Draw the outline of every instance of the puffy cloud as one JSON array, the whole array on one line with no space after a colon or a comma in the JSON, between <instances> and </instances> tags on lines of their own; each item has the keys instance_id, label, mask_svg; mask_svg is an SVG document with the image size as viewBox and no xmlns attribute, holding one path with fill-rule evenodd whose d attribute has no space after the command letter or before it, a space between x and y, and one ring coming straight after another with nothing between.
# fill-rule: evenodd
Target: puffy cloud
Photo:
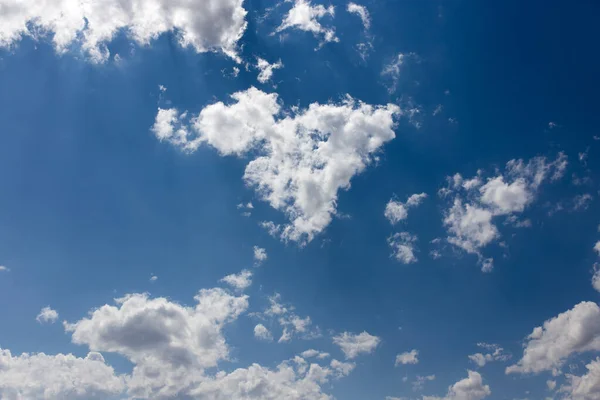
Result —
<instances>
[{"instance_id":1,"label":"puffy cloud","mask_svg":"<svg viewBox=\"0 0 600 400\"><path fill-rule=\"evenodd\" d=\"M600 241L598 241L594 246L594 251L596 251L600 257Z\"/></svg>"},{"instance_id":2,"label":"puffy cloud","mask_svg":"<svg viewBox=\"0 0 600 400\"><path fill-rule=\"evenodd\" d=\"M244 270L237 274L231 274L224 277L219 281L226 283L234 288L238 290L244 290L249 287L252 283L252 272L248 270Z\"/></svg>"},{"instance_id":3,"label":"puffy cloud","mask_svg":"<svg viewBox=\"0 0 600 400\"><path fill-rule=\"evenodd\" d=\"M269 306L262 315L268 317L275 318L283 330L282 334L278 341L280 343L287 342L291 340L294 336L298 335L302 338L307 339L311 339L320 336L319 329L318 327L312 329L312 319L308 316L303 318L294 313L294 306L286 306L281 303L281 296L277 293L269 297Z\"/></svg>"},{"instance_id":4,"label":"puffy cloud","mask_svg":"<svg viewBox=\"0 0 600 400\"><path fill-rule=\"evenodd\" d=\"M599 292L600 292L600 264L595 262L594 267L594 273L592 277L592 285L595 290Z\"/></svg>"},{"instance_id":5,"label":"puffy cloud","mask_svg":"<svg viewBox=\"0 0 600 400\"><path fill-rule=\"evenodd\" d=\"M417 237L407 232L401 232L395 234L388 238L388 243L392 250L392 254L396 259L396 260L405 264L410 264L419 261L415 255L415 242L417 241Z\"/></svg>"},{"instance_id":6,"label":"puffy cloud","mask_svg":"<svg viewBox=\"0 0 600 400\"><path fill-rule=\"evenodd\" d=\"M0 349L0 398L9 400L26 399L79 399L83 400L94 399L106 399L118 395L124 390L126 381L123 377L115 375L113 368L105 364L104 359L99 353L91 352L84 358L79 358L71 354L47 355L43 353L33 354L24 353L18 356L13 356L9 350Z\"/></svg>"},{"instance_id":7,"label":"puffy cloud","mask_svg":"<svg viewBox=\"0 0 600 400\"><path fill-rule=\"evenodd\" d=\"M362 354L369 354L373 352L382 340L379 337L371 335L365 331L359 334L356 334L345 332L339 335L333 337L333 343L339 346L347 359L353 359Z\"/></svg>"},{"instance_id":8,"label":"puffy cloud","mask_svg":"<svg viewBox=\"0 0 600 400\"><path fill-rule=\"evenodd\" d=\"M566 394L566 398L573 400L595 400L600 398L600 358L597 358L586 365L587 373L581 376L577 376L570 374L566 374L567 384L561 386L560 391L561 392ZM548 389L553 390L557 383L553 381L548 381L553 383L552 385L548 384Z\"/></svg>"},{"instance_id":9,"label":"puffy cloud","mask_svg":"<svg viewBox=\"0 0 600 400\"><path fill-rule=\"evenodd\" d=\"M540 185L547 180L556 180L563 176L567 165L567 157L561 152L558 156L554 161L549 161L544 157L535 157L526 163L522 160L512 160L507 163L503 174L483 180L483 171L478 171L478 175L470 179L464 179L459 173L447 178L448 187L441 189L439 193L444 197L452 197L452 202L444 213L444 218L443 222L448 232L447 241L468 253L477 255L483 271L488 273L493 267L493 259L483 257L482 249L500 237L500 233L494 222L495 218L504 216L509 223L517 221L516 214L522 213L535 199Z\"/></svg>"},{"instance_id":10,"label":"puffy cloud","mask_svg":"<svg viewBox=\"0 0 600 400\"><path fill-rule=\"evenodd\" d=\"M422 400L480 400L485 398L491 394L491 391L488 385L484 385L482 377L479 373L472 371L468 371L468 377L455 383L455 384L449 387L447 395L443 397L428 396L424 396Z\"/></svg>"},{"instance_id":11,"label":"puffy cloud","mask_svg":"<svg viewBox=\"0 0 600 400\"><path fill-rule=\"evenodd\" d=\"M258 247L259 246L254 246L253 250L253 254L254 260L256 265L259 265L266 261L268 257L266 250L266 249Z\"/></svg>"},{"instance_id":12,"label":"puffy cloud","mask_svg":"<svg viewBox=\"0 0 600 400\"><path fill-rule=\"evenodd\" d=\"M311 0L296 0L293 7L288 13L281 24L277 29L277 33L292 28L313 33L317 37L322 37L323 42L337 42L340 40L336 37L334 28L326 28L322 26L319 20L327 16L333 17L335 13L335 8L331 4L327 9L322 5L312 5Z\"/></svg>"},{"instance_id":13,"label":"puffy cloud","mask_svg":"<svg viewBox=\"0 0 600 400\"><path fill-rule=\"evenodd\" d=\"M313 349L309 349L301 353L302 358L311 358L315 357L319 359L323 359L327 358L331 355L330 354L325 352L321 352Z\"/></svg>"},{"instance_id":14,"label":"puffy cloud","mask_svg":"<svg viewBox=\"0 0 600 400\"><path fill-rule=\"evenodd\" d=\"M504 352L504 349L496 344L478 343L477 346L486 350L490 353L476 353L468 356L468 358L478 366L481 367L485 366L487 363L495 361L506 361L510 359L511 355Z\"/></svg>"},{"instance_id":15,"label":"puffy cloud","mask_svg":"<svg viewBox=\"0 0 600 400\"><path fill-rule=\"evenodd\" d=\"M278 62L272 64L265 60L257 56L257 62L256 67L260 70L257 80L262 83L265 83L270 80L272 76L275 69L280 69L284 66L280 59Z\"/></svg>"},{"instance_id":16,"label":"puffy cloud","mask_svg":"<svg viewBox=\"0 0 600 400\"><path fill-rule=\"evenodd\" d=\"M387 203L384 214L385 216L393 225L399 222L405 220L408 216L408 209L415 207L421 204L424 199L427 198L427 194L422 193L420 194L415 194L411 195L405 203L400 202L392 199Z\"/></svg>"},{"instance_id":17,"label":"puffy cloud","mask_svg":"<svg viewBox=\"0 0 600 400\"><path fill-rule=\"evenodd\" d=\"M396 358L395 362L395 366L402 365L413 364L417 364L419 361L418 357L419 351L415 349L414 349L409 352L405 352L397 355Z\"/></svg>"},{"instance_id":18,"label":"puffy cloud","mask_svg":"<svg viewBox=\"0 0 600 400\"><path fill-rule=\"evenodd\" d=\"M163 33L172 32L177 33L179 44L183 47L193 47L198 53L219 50L237 59L236 50L238 40L242 37L247 25L245 18L247 13L243 6L243 0L153 0L140 2L131 0L79 1L66 0L48 1L24 0L0 0L0 47L10 47L26 35L37 39L41 33L50 33L57 53L65 53L74 45L80 45L83 51L95 62L105 62L110 55L107 45L120 31L125 31L129 37L141 45L147 45Z\"/></svg>"},{"instance_id":19,"label":"puffy cloud","mask_svg":"<svg viewBox=\"0 0 600 400\"><path fill-rule=\"evenodd\" d=\"M153 131L160 140L168 141L186 151L194 151L200 144L205 143L215 148L222 155L242 155L249 153L254 158L247 164L244 176L245 182L256 190L261 199L268 202L272 207L285 213L291 222L281 227L270 222L269 231L274 235L279 235L284 242L290 240L304 244L310 241L327 227L336 213L338 191L350 189L350 180L367 167L384 144L394 138L394 118L403 114L398 106L391 104L384 106L371 106L348 97L340 104L312 104L305 110L294 108L283 113L277 94L268 94L255 88L232 94L234 103L229 105L219 102L205 107L197 117L191 118L173 109L167 110L159 109Z\"/></svg>"},{"instance_id":20,"label":"puffy cloud","mask_svg":"<svg viewBox=\"0 0 600 400\"><path fill-rule=\"evenodd\" d=\"M42 308L39 314L37 315L36 320L40 323L55 323L57 320L59 316L58 312L50 307L48 306Z\"/></svg>"},{"instance_id":21,"label":"puffy cloud","mask_svg":"<svg viewBox=\"0 0 600 400\"><path fill-rule=\"evenodd\" d=\"M537 373L551 370L556 374L570 355L600 350L600 309L596 303L590 302L581 302L569 310L544 322L543 326L535 328L527 338L523 356L516 364L508 367L505 373Z\"/></svg>"},{"instance_id":22,"label":"puffy cloud","mask_svg":"<svg viewBox=\"0 0 600 400\"><path fill-rule=\"evenodd\" d=\"M268 329L262 324L257 324L254 328L254 334L255 338L262 340L268 341L272 341L272 335Z\"/></svg>"},{"instance_id":23,"label":"puffy cloud","mask_svg":"<svg viewBox=\"0 0 600 400\"><path fill-rule=\"evenodd\" d=\"M364 27L366 30L370 29L371 22L370 17L368 10L364 6L356 4L357 3L350 2L347 6L347 10L349 13L353 13L359 16L362 22Z\"/></svg>"},{"instance_id":24,"label":"puffy cloud","mask_svg":"<svg viewBox=\"0 0 600 400\"><path fill-rule=\"evenodd\" d=\"M335 359L333 359L330 363L330 367L335 371L337 376L340 377L349 375L354 369L357 365L355 363L347 362L342 362Z\"/></svg>"}]
</instances>

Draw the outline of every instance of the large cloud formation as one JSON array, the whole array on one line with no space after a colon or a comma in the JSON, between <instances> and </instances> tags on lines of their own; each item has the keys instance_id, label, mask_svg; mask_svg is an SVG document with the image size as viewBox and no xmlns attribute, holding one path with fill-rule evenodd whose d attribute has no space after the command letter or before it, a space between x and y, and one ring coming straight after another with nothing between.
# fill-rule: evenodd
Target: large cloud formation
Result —
<instances>
[{"instance_id":1,"label":"large cloud formation","mask_svg":"<svg viewBox=\"0 0 600 400\"><path fill-rule=\"evenodd\" d=\"M241 156L248 154L255 158L247 164L244 176L245 182L256 190L259 196L274 208L283 211L291 221L284 226L269 224L271 233L279 235L282 239L305 243L311 240L328 226L336 212L338 193L341 189L348 189L352 178L363 171L372 161L376 152L387 142L394 138L394 119L403 113L397 105L374 106L357 101L349 96L339 104L312 104L306 109L283 110L275 93L268 94L253 87L245 91L235 93L231 96L234 102L228 105L220 102L207 106L195 117L171 109L159 109L152 130L160 140L167 141L187 152L194 152L202 143L214 147L220 154Z\"/></svg>"},{"instance_id":2,"label":"large cloud formation","mask_svg":"<svg viewBox=\"0 0 600 400\"><path fill-rule=\"evenodd\" d=\"M163 33L176 32L181 46L194 48L198 52L221 51L237 59L236 50L238 41L242 36L247 25L245 18L247 12L243 7L243 0L95 0L0 0L0 47L10 47L26 36L36 38L44 34L50 34L57 53L63 53L77 43L93 62L105 62L110 55L106 44L112 40L120 31L124 31L140 45L146 45Z\"/></svg>"}]
</instances>

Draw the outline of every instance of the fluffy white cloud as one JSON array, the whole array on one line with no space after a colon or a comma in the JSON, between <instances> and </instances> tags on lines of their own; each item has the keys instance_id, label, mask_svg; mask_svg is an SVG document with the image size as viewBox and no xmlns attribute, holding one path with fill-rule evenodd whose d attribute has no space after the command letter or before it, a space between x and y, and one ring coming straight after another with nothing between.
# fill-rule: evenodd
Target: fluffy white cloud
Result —
<instances>
[{"instance_id":1,"label":"fluffy white cloud","mask_svg":"<svg viewBox=\"0 0 600 400\"><path fill-rule=\"evenodd\" d=\"M339 346L347 359L353 359L362 354L369 354L373 352L382 340L379 337L371 335L365 331L359 334L355 334L347 332L341 334L333 337L333 343Z\"/></svg>"},{"instance_id":2,"label":"fluffy white cloud","mask_svg":"<svg viewBox=\"0 0 600 400\"><path fill-rule=\"evenodd\" d=\"M24 353L18 356L13 356L9 350L0 349L0 398L8 400L29 399L67 399L72 400L79 399L83 400L94 399L102 400L118 395L124 390L126 381L123 377L115 375L113 368L105 364L104 359L99 353L91 352L84 358L78 358L71 354L47 355L43 353L33 354Z\"/></svg>"},{"instance_id":3,"label":"fluffy white cloud","mask_svg":"<svg viewBox=\"0 0 600 400\"><path fill-rule=\"evenodd\" d=\"M482 377L479 373L472 371L468 371L468 377L455 383L455 384L449 387L447 395L443 397L427 396L423 396L423 400L480 400L485 398L491 394L491 391L488 385L484 385Z\"/></svg>"},{"instance_id":4,"label":"fluffy white cloud","mask_svg":"<svg viewBox=\"0 0 600 400\"><path fill-rule=\"evenodd\" d=\"M224 277L219 281L226 283L234 288L238 290L244 290L249 287L252 283L252 272L248 270L244 270L237 274L231 274Z\"/></svg>"},{"instance_id":5,"label":"fluffy white cloud","mask_svg":"<svg viewBox=\"0 0 600 400\"><path fill-rule=\"evenodd\" d=\"M560 392L565 393L567 398L571 400L595 400L600 398L600 358L597 358L586 365L587 373L581 376L566 374L567 382L568 383L560 387ZM548 388L552 391L556 385L556 382L552 381L547 382L554 382L552 386L549 383Z\"/></svg>"},{"instance_id":6,"label":"fluffy white cloud","mask_svg":"<svg viewBox=\"0 0 600 400\"><path fill-rule=\"evenodd\" d=\"M333 359L330 363L330 367L335 371L337 376L340 377L349 375L354 369L357 365L355 363L347 362L342 362L335 359Z\"/></svg>"},{"instance_id":7,"label":"fluffy white cloud","mask_svg":"<svg viewBox=\"0 0 600 400\"><path fill-rule=\"evenodd\" d=\"M512 160L507 163L504 173L484 181L482 171L478 171L477 176L465 180L459 173L447 178L449 186L439 191L441 196L453 198L451 204L444 214L443 222L449 234L447 238L448 242L471 254L477 255L483 271L488 273L493 267L493 259L483 257L482 249L500 237L500 233L494 222L495 218L504 216L508 222L516 222L516 214L522 213L535 199L540 185L547 180L556 180L563 176L567 165L567 158L562 152L554 161L549 161L544 157L535 157L526 163L522 160Z\"/></svg>"},{"instance_id":8,"label":"fluffy white cloud","mask_svg":"<svg viewBox=\"0 0 600 400\"><path fill-rule=\"evenodd\" d=\"M392 199L387 203L384 214L387 219L389 220L392 225L404 220L408 217L408 209L415 207L421 204L423 200L427 198L427 193L422 193L420 194L414 194L409 197L405 203L400 202Z\"/></svg>"},{"instance_id":9,"label":"fluffy white cloud","mask_svg":"<svg viewBox=\"0 0 600 400\"><path fill-rule=\"evenodd\" d=\"M318 21L327 16L335 16L335 8L331 4L327 9L322 5L312 5L311 0L295 0L294 6L290 10L284 19L281 25L277 29L278 33L290 28L297 29L313 33L317 37L322 37L323 42L337 42L340 40L336 37L334 28L326 28Z\"/></svg>"},{"instance_id":10,"label":"fluffy white cloud","mask_svg":"<svg viewBox=\"0 0 600 400\"><path fill-rule=\"evenodd\" d=\"M303 318L294 313L294 306L286 306L281 303L281 296L277 293L269 297L269 306L262 315L265 317L275 318L284 331L277 342L281 343L290 341L295 335L305 339L311 339L320 336L319 327L312 329L312 319L308 316Z\"/></svg>"},{"instance_id":11,"label":"fluffy white cloud","mask_svg":"<svg viewBox=\"0 0 600 400\"><path fill-rule=\"evenodd\" d=\"M253 255L256 266L261 264L265 261L267 260L268 256L266 249L258 247L259 246L254 246L253 251Z\"/></svg>"},{"instance_id":12,"label":"fluffy white cloud","mask_svg":"<svg viewBox=\"0 0 600 400\"><path fill-rule=\"evenodd\" d=\"M319 359L324 359L330 356L330 354L325 352L321 352L313 349L309 349L301 353L302 358L311 358L316 357Z\"/></svg>"},{"instance_id":13,"label":"fluffy white cloud","mask_svg":"<svg viewBox=\"0 0 600 400\"><path fill-rule=\"evenodd\" d=\"M254 328L254 334L255 338L262 340L268 341L272 341L272 335L268 329L262 324L257 324Z\"/></svg>"},{"instance_id":14,"label":"fluffy white cloud","mask_svg":"<svg viewBox=\"0 0 600 400\"><path fill-rule=\"evenodd\" d=\"M486 350L490 352L486 353L476 353L468 356L468 358L478 366L481 367L485 366L487 363L495 361L506 361L510 359L511 355L504 352L504 349L496 344L478 343L477 346Z\"/></svg>"},{"instance_id":15,"label":"fluffy white cloud","mask_svg":"<svg viewBox=\"0 0 600 400\"><path fill-rule=\"evenodd\" d=\"M232 57L236 58L237 43L244 33L247 24L245 18L247 13L243 6L243 0L151 0L142 2L130 0L79 1L67 0L46 1L28 0L0 0L0 47L10 47L26 36L38 38L42 32L50 34L57 53L64 53L74 45L80 45L83 51L95 62L105 62L110 56L107 45L120 31L125 31L129 37L141 45L147 45L163 33L172 32L177 34L181 46L194 48L198 52L203 52L219 50Z\"/></svg>"},{"instance_id":16,"label":"fluffy white cloud","mask_svg":"<svg viewBox=\"0 0 600 400\"><path fill-rule=\"evenodd\" d=\"M356 4L357 3L350 2L347 6L347 11L351 13L357 14L360 18L362 22L364 27L366 30L370 29L371 22L370 17L368 10L364 6Z\"/></svg>"},{"instance_id":17,"label":"fluffy white cloud","mask_svg":"<svg viewBox=\"0 0 600 400\"><path fill-rule=\"evenodd\" d=\"M200 144L205 143L215 148L223 155L243 155L252 150L251 155L255 158L246 165L244 180L249 186L255 188L261 199L269 202L272 207L285 213L291 222L283 227L271 223L270 232L286 241L291 240L305 244L328 226L336 212L338 191L350 189L350 180L367 167L384 144L394 138L394 118L403 114L397 105L374 106L358 102L348 96L341 104L313 104L304 110L294 108L283 113L277 94L268 94L255 88L250 89L233 94L234 103L229 105L219 102L205 107L190 125L188 116L173 109L167 110L159 109L153 129L159 139L170 142L186 151L194 151Z\"/></svg>"},{"instance_id":18,"label":"fluffy white cloud","mask_svg":"<svg viewBox=\"0 0 600 400\"><path fill-rule=\"evenodd\" d=\"M419 261L415 255L415 244L417 240L417 237L407 232L401 232L395 234L388 238L388 243L392 250L392 254L396 260L405 264L410 264Z\"/></svg>"},{"instance_id":19,"label":"fluffy white cloud","mask_svg":"<svg viewBox=\"0 0 600 400\"><path fill-rule=\"evenodd\" d=\"M537 373L551 370L556 374L567 358L572 355L592 351L600 351L600 309L596 303L590 302L581 302L571 309L555 317L544 322L543 326L535 328L527 338L523 356L518 363L507 368L505 373Z\"/></svg>"},{"instance_id":20,"label":"fluffy white cloud","mask_svg":"<svg viewBox=\"0 0 600 400\"><path fill-rule=\"evenodd\" d=\"M48 306L42 308L39 314L37 315L36 320L40 323L55 323L57 320L59 316L58 312L50 307Z\"/></svg>"},{"instance_id":21,"label":"fluffy white cloud","mask_svg":"<svg viewBox=\"0 0 600 400\"><path fill-rule=\"evenodd\" d=\"M273 75L274 70L283 68L283 64L280 59L278 62L272 64L264 59L257 57L257 62L256 66L260 72L257 78L258 82L265 83L270 80Z\"/></svg>"},{"instance_id":22,"label":"fluffy white cloud","mask_svg":"<svg viewBox=\"0 0 600 400\"><path fill-rule=\"evenodd\" d=\"M414 349L409 352L405 352L397 355L396 358L395 362L395 366L402 365L413 364L417 364L419 361L418 357L419 351L415 349Z\"/></svg>"}]
</instances>

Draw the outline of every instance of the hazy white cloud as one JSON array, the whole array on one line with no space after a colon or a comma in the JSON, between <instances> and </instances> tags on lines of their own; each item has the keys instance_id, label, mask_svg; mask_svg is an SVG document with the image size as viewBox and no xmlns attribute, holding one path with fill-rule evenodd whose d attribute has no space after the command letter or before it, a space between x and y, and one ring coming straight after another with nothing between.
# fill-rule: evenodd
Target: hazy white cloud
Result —
<instances>
[{"instance_id":1,"label":"hazy white cloud","mask_svg":"<svg viewBox=\"0 0 600 400\"><path fill-rule=\"evenodd\" d=\"M573 203L572 207L574 211L576 211L585 210L589 208L589 206L593 200L593 196L588 193L584 193L586 194L576 195L573 199Z\"/></svg>"},{"instance_id":2,"label":"hazy white cloud","mask_svg":"<svg viewBox=\"0 0 600 400\"><path fill-rule=\"evenodd\" d=\"M269 306L263 314L264 317L275 318L283 330L282 334L278 340L279 343L288 342L295 336L299 336L305 339L311 339L320 336L319 327L312 328L312 319L308 316L303 318L297 315L294 311L294 307L285 305L281 301L281 296L277 293L269 297Z\"/></svg>"},{"instance_id":3,"label":"hazy white cloud","mask_svg":"<svg viewBox=\"0 0 600 400\"><path fill-rule=\"evenodd\" d=\"M600 292L600 263L595 263L594 266L594 272L592 278L592 285L595 290L599 292Z\"/></svg>"},{"instance_id":4,"label":"hazy white cloud","mask_svg":"<svg viewBox=\"0 0 600 400\"><path fill-rule=\"evenodd\" d=\"M600 257L600 241L598 241L594 246L594 251L596 251Z\"/></svg>"},{"instance_id":5,"label":"hazy white cloud","mask_svg":"<svg viewBox=\"0 0 600 400\"><path fill-rule=\"evenodd\" d=\"M489 385L484 385L482 377L479 373L472 371L468 371L468 377L455 383L455 384L449 387L448 392L445 397L427 396L423 396L423 400L481 400L492 394Z\"/></svg>"},{"instance_id":6,"label":"hazy white cloud","mask_svg":"<svg viewBox=\"0 0 600 400\"><path fill-rule=\"evenodd\" d=\"M154 282L158 280L158 276L157 276L153 274L149 279L150 282Z\"/></svg>"},{"instance_id":7,"label":"hazy white cloud","mask_svg":"<svg viewBox=\"0 0 600 400\"><path fill-rule=\"evenodd\" d=\"M410 264L419 261L415 255L415 244L417 240L417 237L407 232L401 232L393 235L388 238L388 243L392 250L392 254L396 260L404 264Z\"/></svg>"},{"instance_id":8,"label":"hazy white cloud","mask_svg":"<svg viewBox=\"0 0 600 400\"><path fill-rule=\"evenodd\" d=\"M260 70L257 80L262 83L265 83L271 79L273 75L274 70L283 68L283 64L280 59L277 63L270 63L264 59L257 57L257 62L256 67Z\"/></svg>"},{"instance_id":9,"label":"hazy white cloud","mask_svg":"<svg viewBox=\"0 0 600 400\"><path fill-rule=\"evenodd\" d=\"M330 354L325 352L321 352L313 349L309 349L301 353L302 358L311 358L315 357L319 359L323 359L327 358L331 355Z\"/></svg>"},{"instance_id":10,"label":"hazy white cloud","mask_svg":"<svg viewBox=\"0 0 600 400\"><path fill-rule=\"evenodd\" d=\"M243 270L237 274L231 274L224 277L219 281L226 283L234 288L238 290L244 290L249 287L252 283L252 272L248 270Z\"/></svg>"},{"instance_id":11,"label":"hazy white cloud","mask_svg":"<svg viewBox=\"0 0 600 400\"><path fill-rule=\"evenodd\" d=\"M125 31L129 37L140 45L148 45L161 34L168 32L177 33L179 44L183 47L191 47L198 52L205 52L219 50L237 59L237 43L246 29L245 17L247 13L243 6L243 0L154 0L139 2L131 0L79 1L66 0L48 1L26 0L0 0L0 47L10 47L26 36L37 39L47 33L52 39L56 51L61 54L70 50L74 45L80 46L93 62L103 62L109 59L110 55L107 45L120 31Z\"/></svg>"},{"instance_id":12,"label":"hazy white cloud","mask_svg":"<svg viewBox=\"0 0 600 400\"><path fill-rule=\"evenodd\" d=\"M476 353L468 356L468 358L478 366L481 367L485 366L487 363L495 361L506 361L510 359L511 355L506 353L503 348L495 344L479 343L478 342L477 346L484 349L488 351L487 353Z\"/></svg>"},{"instance_id":13,"label":"hazy white cloud","mask_svg":"<svg viewBox=\"0 0 600 400\"><path fill-rule=\"evenodd\" d=\"M382 340L379 337L371 335L365 331L359 334L355 334L347 332L341 334L333 337L333 343L339 346L347 359L353 359L362 354L369 354L373 352Z\"/></svg>"},{"instance_id":14,"label":"hazy white cloud","mask_svg":"<svg viewBox=\"0 0 600 400\"><path fill-rule=\"evenodd\" d=\"M365 29L365 30L369 30L370 29L371 21L369 13L366 7L352 2L350 2L347 6L347 10L349 13L353 13L359 16L362 22Z\"/></svg>"},{"instance_id":15,"label":"hazy white cloud","mask_svg":"<svg viewBox=\"0 0 600 400\"><path fill-rule=\"evenodd\" d=\"M557 382L554 380L547 380L546 383L548 390L552 391L556 388Z\"/></svg>"},{"instance_id":16,"label":"hazy white cloud","mask_svg":"<svg viewBox=\"0 0 600 400\"><path fill-rule=\"evenodd\" d=\"M347 362L342 362L335 359L334 359L330 362L330 366L335 372L337 377L341 377L349 375L354 369L357 365L355 363Z\"/></svg>"},{"instance_id":17,"label":"hazy white cloud","mask_svg":"<svg viewBox=\"0 0 600 400\"><path fill-rule=\"evenodd\" d=\"M392 199L387 203L384 214L385 216L393 225L401 221L405 220L408 216L408 210L415 207L419 206L423 200L427 198L427 194L422 193L420 194L415 194L411 195L405 203L400 202Z\"/></svg>"},{"instance_id":18,"label":"hazy white cloud","mask_svg":"<svg viewBox=\"0 0 600 400\"><path fill-rule=\"evenodd\" d=\"M24 353L18 356L13 356L9 350L0 349L0 398L9 400L16 399L36 399L103 400L120 394L125 388L125 378L115 375L113 368L107 365L100 353L91 352L84 358L78 358L71 354L47 355L43 353L31 354Z\"/></svg>"},{"instance_id":19,"label":"hazy white cloud","mask_svg":"<svg viewBox=\"0 0 600 400\"><path fill-rule=\"evenodd\" d=\"M259 265L266 261L268 257L266 250L266 249L258 247L259 246L254 246L253 249L253 254L254 260L256 265Z\"/></svg>"},{"instance_id":20,"label":"hazy white cloud","mask_svg":"<svg viewBox=\"0 0 600 400\"><path fill-rule=\"evenodd\" d=\"M254 157L246 167L244 179L249 186L255 189L260 198L287 215L291 223L284 226L277 226L271 222L270 232L285 241L291 240L303 244L310 241L327 227L336 213L338 191L350 189L351 179L367 167L384 144L394 138L394 118L403 114L398 106L391 104L384 106L371 106L348 97L340 104L313 104L304 110L296 108L283 112L276 93L268 94L255 88L232 94L234 103L229 105L219 102L205 107L196 118L172 109L168 110L159 109L153 131L160 140L167 141L186 151L195 151L203 142L215 148L223 155L244 155L253 150L250 154Z\"/></svg>"},{"instance_id":21,"label":"hazy white cloud","mask_svg":"<svg viewBox=\"0 0 600 400\"><path fill-rule=\"evenodd\" d=\"M272 335L268 329L262 324L257 324L254 328L254 334L255 338L262 340L268 341L272 341Z\"/></svg>"},{"instance_id":22,"label":"hazy white cloud","mask_svg":"<svg viewBox=\"0 0 600 400\"><path fill-rule=\"evenodd\" d=\"M40 323L55 323L58 319L59 315L57 311L48 306L42 308L39 314L37 315L36 320Z\"/></svg>"},{"instance_id":23,"label":"hazy white cloud","mask_svg":"<svg viewBox=\"0 0 600 400\"><path fill-rule=\"evenodd\" d=\"M434 375L423 376L417 375L415 380L411 383L413 391L421 391L424 387L425 383L431 381L435 380L436 376Z\"/></svg>"},{"instance_id":24,"label":"hazy white cloud","mask_svg":"<svg viewBox=\"0 0 600 400\"><path fill-rule=\"evenodd\" d=\"M419 361L418 357L419 351L415 349L413 349L413 350L396 355L395 366L402 365L413 364L417 364Z\"/></svg>"},{"instance_id":25,"label":"hazy white cloud","mask_svg":"<svg viewBox=\"0 0 600 400\"><path fill-rule=\"evenodd\" d=\"M295 0L294 5L285 17L281 25L277 28L276 32L281 32L287 29L296 29L313 33L317 37L321 37L324 42L337 42L340 40L336 37L334 28L326 28L318 21L327 16L333 17L335 14L335 8L331 5L326 8L322 5L313 5L310 0Z\"/></svg>"},{"instance_id":26,"label":"hazy white cloud","mask_svg":"<svg viewBox=\"0 0 600 400\"><path fill-rule=\"evenodd\" d=\"M600 351L600 309L596 303L590 302L581 302L569 310L544 322L543 326L536 327L526 340L523 356L516 364L508 367L506 373L536 373L547 371L559 372L566 359L572 355L592 351Z\"/></svg>"},{"instance_id":27,"label":"hazy white cloud","mask_svg":"<svg viewBox=\"0 0 600 400\"><path fill-rule=\"evenodd\" d=\"M8 272L11 270L8 267L0 265L0 272Z\"/></svg>"},{"instance_id":28,"label":"hazy white cloud","mask_svg":"<svg viewBox=\"0 0 600 400\"><path fill-rule=\"evenodd\" d=\"M396 92L401 75L402 70L405 63L410 60L419 60L418 56L414 53L399 53L391 62L385 65L381 73L382 76L390 79L392 83L388 89L390 93Z\"/></svg>"}]
</instances>

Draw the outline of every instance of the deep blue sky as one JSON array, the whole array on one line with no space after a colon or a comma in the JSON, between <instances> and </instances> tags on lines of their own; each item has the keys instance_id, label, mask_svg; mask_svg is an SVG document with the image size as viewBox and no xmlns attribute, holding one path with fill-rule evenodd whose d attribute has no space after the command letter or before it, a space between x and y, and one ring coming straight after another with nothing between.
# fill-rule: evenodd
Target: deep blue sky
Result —
<instances>
[{"instance_id":1,"label":"deep blue sky","mask_svg":"<svg viewBox=\"0 0 600 400\"><path fill-rule=\"evenodd\" d=\"M59 323L43 327L34 319L42 306L50 305L60 313L60 320L74 321L123 294L145 292L190 305L197 290L221 285L218 279L252 266L252 249L255 244L268 250L268 261L254 271L254 283L248 290L251 311L261 311L274 291L323 330L323 338L284 344L256 342L251 333L257 320L246 314L225 329L235 360L219 366L226 371L256 362L270 368L308 348L318 348L343 358L328 332L369 332L383 341L374 353L357 359L355 372L326 390L340 399L383 399L387 396L420 397L409 386L416 376L435 374L436 379L425 384L424 394L444 396L449 385L465 377L467 369L477 368L466 356L478 352L477 342L497 343L513 355L512 361L491 363L478 370L492 389L491 399L545 398L548 372L533 376L505 375L504 368L522 358L522 341L535 327L584 300L599 300L590 282L600 219L597 203L599 174L599 121L600 55L597 50L599 3L593 2L372 1L361 2L371 13L374 51L363 62L353 47L364 36L358 16L345 13L345 2L336 2L336 15L322 23L335 27L340 43L327 43L317 52L318 39L306 32L291 29L283 40L273 33L290 5L284 4L260 23L256 20L272 2L246 1L248 27L241 41L243 59L252 62L255 55L285 63L268 84L256 82L257 71L242 69L237 79L223 74L237 64L220 53L200 53L179 47L173 34L164 34L144 48L132 44L124 33L108 44L111 52L124 55L121 63L92 64L74 52L57 55L49 41L24 38L14 49L0 51L0 263L11 270L0 274L0 345L16 354L31 352L87 354L88 348L73 344ZM338 211L348 218L337 218L306 247L272 238L258 223L267 219L285 224L285 216L261 200L242 180L248 157L223 157L206 145L189 155L157 139L150 130L159 106L194 112L251 86L277 93L286 106L339 101L346 93L371 105L411 101L421 109L419 130L403 119L396 128L396 138L384 146L379 160L353 179L351 189L339 192ZM448 235L442 223L446 203L435 194L455 172L469 178L482 168L491 176L509 160L546 156L552 160L560 150L569 157L569 167L560 181L544 184L522 216L532 219L532 228L518 229L497 223L508 251L492 243L485 252L496 259L493 273L482 274L475 256L451 249L435 260L429 256L430 240ZM386 239L401 228L391 226L382 212L392 196L404 201L410 194L425 192L430 198L411 211L402 228L419 236L419 262L405 266L391 257ZM398 53L412 53L419 58L403 67L396 92L391 93L381 71ZM414 348L420 351L419 364L394 367L395 355ZM586 210L570 211L568 204L574 196L586 193L595 198ZM119 356L104 354L120 373L131 367ZM255 206L251 217L242 217L235 205L251 201ZM572 359L581 374L592 355ZM573 174L591 179L585 186L573 185ZM590 148L586 167L578 161L578 153ZM562 201L566 209L550 216L547 211ZM438 103L444 106L440 115L431 115ZM151 273L160 279L149 283Z\"/></svg>"}]
</instances>

